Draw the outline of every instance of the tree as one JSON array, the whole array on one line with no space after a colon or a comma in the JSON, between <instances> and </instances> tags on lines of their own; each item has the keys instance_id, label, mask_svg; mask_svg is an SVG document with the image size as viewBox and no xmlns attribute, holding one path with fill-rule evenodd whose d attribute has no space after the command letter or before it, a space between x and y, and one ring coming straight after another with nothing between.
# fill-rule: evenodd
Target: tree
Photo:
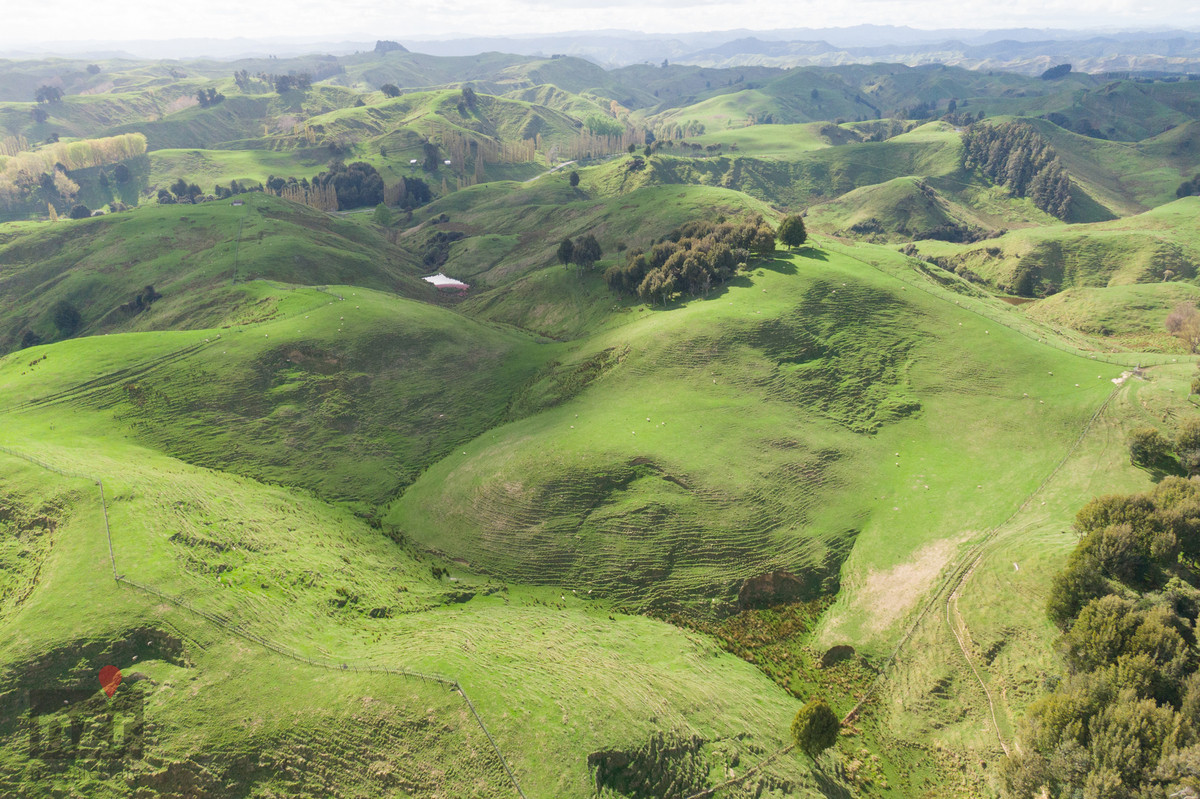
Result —
<instances>
[{"instance_id":1,"label":"tree","mask_svg":"<svg viewBox=\"0 0 1200 799\"><path fill-rule=\"evenodd\" d=\"M401 94L401 90L396 85L388 83L389 84L384 84L380 87L380 91L387 97L392 98L399 96Z\"/></svg>"},{"instance_id":2,"label":"tree","mask_svg":"<svg viewBox=\"0 0 1200 799\"><path fill-rule=\"evenodd\" d=\"M796 746L811 758L815 758L836 743L840 727L840 722L827 703L822 699L812 699L798 711L791 725L791 733Z\"/></svg>"},{"instance_id":3,"label":"tree","mask_svg":"<svg viewBox=\"0 0 1200 799\"><path fill-rule=\"evenodd\" d=\"M757 228L750 247L750 250L757 256L764 259L773 257L776 250L776 240L775 233L764 223Z\"/></svg>"},{"instance_id":4,"label":"tree","mask_svg":"<svg viewBox=\"0 0 1200 799\"><path fill-rule=\"evenodd\" d=\"M781 222L778 232L780 240L791 249L804 244L807 238L807 234L803 219L800 215L789 215Z\"/></svg>"},{"instance_id":5,"label":"tree","mask_svg":"<svg viewBox=\"0 0 1200 799\"><path fill-rule=\"evenodd\" d=\"M76 204L71 209L69 213L69 218L75 220L89 218L91 215L91 211L86 205L80 204Z\"/></svg>"},{"instance_id":6,"label":"tree","mask_svg":"<svg viewBox=\"0 0 1200 799\"><path fill-rule=\"evenodd\" d=\"M1064 77L1072 71L1072 66L1070 63L1057 65L1046 70L1040 76L1042 80L1054 80Z\"/></svg>"},{"instance_id":7,"label":"tree","mask_svg":"<svg viewBox=\"0 0 1200 799\"><path fill-rule=\"evenodd\" d=\"M57 87L48 85L42 85L36 91L35 96L37 103L55 103L60 102L63 96L63 90Z\"/></svg>"},{"instance_id":8,"label":"tree","mask_svg":"<svg viewBox=\"0 0 1200 799\"><path fill-rule=\"evenodd\" d=\"M1172 449L1171 442L1154 427L1143 427L1132 430L1127 439L1131 464L1145 466L1155 466L1169 455Z\"/></svg>"},{"instance_id":9,"label":"tree","mask_svg":"<svg viewBox=\"0 0 1200 799\"><path fill-rule=\"evenodd\" d=\"M573 188L578 187L580 182L580 178L578 172L573 170L569 176L569 185Z\"/></svg>"},{"instance_id":10,"label":"tree","mask_svg":"<svg viewBox=\"0 0 1200 799\"><path fill-rule=\"evenodd\" d=\"M94 64L90 64L86 67L86 71L91 75L95 75L100 73L101 69L98 65Z\"/></svg>"},{"instance_id":11,"label":"tree","mask_svg":"<svg viewBox=\"0 0 1200 799\"><path fill-rule=\"evenodd\" d=\"M373 220L375 224L385 227L391 226L392 220L392 216L391 212L385 204L379 203L376 207L373 216Z\"/></svg>"},{"instance_id":12,"label":"tree","mask_svg":"<svg viewBox=\"0 0 1200 799\"><path fill-rule=\"evenodd\" d=\"M124 163L120 163L113 169L113 177L120 185L128 182L131 176L129 168Z\"/></svg>"},{"instance_id":13,"label":"tree","mask_svg":"<svg viewBox=\"0 0 1200 799\"><path fill-rule=\"evenodd\" d=\"M1077 549L1069 558L1067 568L1053 577L1047 603L1047 613L1052 622L1061 630L1067 631L1083 608L1091 601L1108 594L1110 590L1099 572L1099 565L1094 556Z\"/></svg>"},{"instance_id":14,"label":"tree","mask_svg":"<svg viewBox=\"0 0 1200 799\"><path fill-rule=\"evenodd\" d=\"M1200 313L1194 303L1185 301L1176 305L1165 321L1166 330L1188 346L1191 353L1196 353L1200 347Z\"/></svg>"},{"instance_id":15,"label":"tree","mask_svg":"<svg viewBox=\"0 0 1200 799\"><path fill-rule=\"evenodd\" d=\"M1181 462L1190 475L1200 472L1200 418L1190 418L1184 420L1176 434L1175 441L1175 451Z\"/></svg>"},{"instance_id":16,"label":"tree","mask_svg":"<svg viewBox=\"0 0 1200 799\"><path fill-rule=\"evenodd\" d=\"M574 255L574 244L570 238L565 238L558 247L557 252L557 258L562 265L566 266L572 262Z\"/></svg>"},{"instance_id":17,"label":"tree","mask_svg":"<svg viewBox=\"0 0 1200 799\"><path fill-rule=\"evenodd\" d=\"M81 324L81 314L73 305L66 301L60 301L52 308L52 319L55 326L63 337L68 337L75 333Z\"/></svg>"},{"instance_id":18,"label":"tree","mask_svg":"<svg viewBox=\"0 0 1200 799\"><path fill-rule=\"evenodd\" d=\"M627 148L627 152L632 156L636 151L637 147L635 143L630 143Z\"/></svg>"},{"instance_id":19,"label":"tree","mask_svg":"<svg viewBox=\"0 0 1200 799\"><path fill-rule=\"evenodd\" d=\"M600 259L602 253L599 243L595 237L589 233L574 245L574 249L572 258L573 262L579 266L581 270L585 270L590 269L595 262Z\"/></svg>"}]
</instances>

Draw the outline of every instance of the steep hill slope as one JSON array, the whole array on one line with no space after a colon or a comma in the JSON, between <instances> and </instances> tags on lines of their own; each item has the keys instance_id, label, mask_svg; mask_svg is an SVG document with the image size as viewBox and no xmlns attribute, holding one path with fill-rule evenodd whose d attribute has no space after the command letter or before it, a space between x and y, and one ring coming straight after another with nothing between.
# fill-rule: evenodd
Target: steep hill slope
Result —
<instances>
[{"instance_id":1,"label":"steep hill slope","mask_svg":"<svg viewBox=\"0 0 1200 799\"><path fill-rule=\"evenodd\" d=\"M7 265L0 277L0 351L18 347L28 330L45 342L67 335L106 333L115 331L219 326L242 316L264 319L284 313L286 291L268 299L260 280L307 285L349 282L430 299L437 293L416 278L417 270L408 255L372 229L262 194L241 195L239 207L225 201L196 205L159 205L87 220L29 224L0 241L0 260ZM78 321L67 329L55 324L54 309L61 302L78 311ZM145 286L153 286L158 298L146 297Z\"/></svg>"}]
</instances>

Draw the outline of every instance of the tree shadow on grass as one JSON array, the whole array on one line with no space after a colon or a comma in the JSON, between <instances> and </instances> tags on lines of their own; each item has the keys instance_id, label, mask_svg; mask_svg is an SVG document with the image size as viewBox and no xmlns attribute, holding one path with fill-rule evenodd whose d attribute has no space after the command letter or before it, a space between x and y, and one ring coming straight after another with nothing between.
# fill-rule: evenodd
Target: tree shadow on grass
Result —
<instances>
[{"instance_id":1,"label":"tree shadow on grass","mask_svg":"<svg viewBox=\"0 0 1200 799\"><path fill-rule=\"evenodd\" d=\"M1150 464L1133 464L1138 468L1145 472L1154 484L1160 483L1165 478L1170 476L1189 477L1187 470L1175 460L1165 458Z\"/></svg>"},{"instance_id":2,"label":"tree shadow on grass","mask_svg":"<svg viewBox=\"0 0 1200 799\"><path fill-rule=\"evenodd\" d=\"M794 263L790 260L785 260L778 258L772 258L756 261L753 268L759 268L768 269L782 274L791 275L797 274L797 269Z\"/></svg>"},{"instance_id":3,"label":"tree shadow on grass","mask_svg":"<svg viewBox=\"0 0 1200 799\"><path fill-rule=\"evenodd\" d=\"M816 783L816 787L822 796L828 799L852 799L853 795L844 784L838 781L832 774L827 773L819 757L814 763L810 773Z\"/></svg>"}]
</instances>

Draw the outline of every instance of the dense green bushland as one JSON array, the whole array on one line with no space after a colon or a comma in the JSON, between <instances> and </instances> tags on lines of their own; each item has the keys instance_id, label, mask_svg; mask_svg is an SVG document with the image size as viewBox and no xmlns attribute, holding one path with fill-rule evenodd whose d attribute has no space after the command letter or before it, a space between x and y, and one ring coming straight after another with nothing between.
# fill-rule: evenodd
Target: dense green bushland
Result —
<instances>
[{"instance_id":1,"label":"dense green bushland","mask_svg":"<svg viewBox=\"0 0 1200 799\"><path fill-rule=\"evenodd\" d=\"M1031 750L1007 762L1005 778L1008 795L1026 797L1047 789L1050 796L1149 797L1169 796L1198 786L1196 765L1200 760L1200 693L1195 628L1200 612L1197 565L1200 560L1200 482L1169 476L1150 491L1129 495L1106 495L1092 500L1079 511L1074 524L1082 537L1063 570L1052 582L1047 612L1063 632L1058 646L1068 669L1052 692L1030 707L1025 734Z\"/></svg>"}]
</instances>

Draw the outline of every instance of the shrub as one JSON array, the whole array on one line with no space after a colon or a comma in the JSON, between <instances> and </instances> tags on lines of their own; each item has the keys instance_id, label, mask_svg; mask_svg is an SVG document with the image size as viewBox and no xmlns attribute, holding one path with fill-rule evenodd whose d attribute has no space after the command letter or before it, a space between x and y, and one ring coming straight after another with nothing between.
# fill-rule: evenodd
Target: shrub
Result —
<instances>
[{"instance_id":1,"label":"shrub","mask_svg":"<svg viewBox=\"0 0 1200 799\"><path fill-rule=\"evenodd\" d=\"M1171 442L1156 429L1151 427L1134 429L1127 438L1131 463L1135 465L1146 466L1155 466L1168 457L1172 449Z\"/></svg>"},{"instance_id":2,"label":"shrub","mask_svg":"<svg viewBox=\"0 0 1200 799\"><path fill-rule=\"evenodd\" d=\"M59 301L52 310L53 323L63 337L69 337L77 331L81 323L81 314L71 303L64 301Z\"/></svg>"},{"instance_id":3,"label":"shrub","mask_svg":"<svg viewBox=\"0 0 1200 799\"><path fill-rule=\"evenodd\" d=\"M835 744L839 733L840 722L827 703L822 699L812 699L798 711L791 725L791 733L797 747L811 758L815 758L824 751Z\"/></svg>"}]
</instances>

